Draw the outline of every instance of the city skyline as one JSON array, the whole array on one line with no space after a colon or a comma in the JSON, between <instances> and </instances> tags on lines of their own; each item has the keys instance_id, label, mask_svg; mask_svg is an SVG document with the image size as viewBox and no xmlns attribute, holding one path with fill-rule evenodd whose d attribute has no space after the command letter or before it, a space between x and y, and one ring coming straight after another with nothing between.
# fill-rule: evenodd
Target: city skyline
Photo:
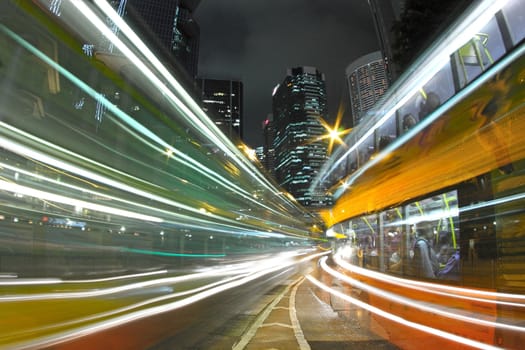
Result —
<instances>
[{"instance_id":1,"label":"city skyline","mask_svg":"<svg viewBox=\"0 0 525 350\"><path fill-rule=\"evenodd\" d=\"M250 1L249 4L238 0L228 0L219 2L202 1L194 16L201 27L201 37L199 61L199 76L208 78L241 80L244 84L245 106L244 141L253 148L262 145L262 124L272 107L272 92L274 87L282 81L287 69L298 66L315 66L326 75L329 120L334 120L341 102L345 110L343 125L350 125L350 114L348 93L345 87L345 67L358 57L378 49L377 38L374 29L370 10L366 2L333 1L330 7L319 3L294 0L274 6L262 1ZM360 38L353 42L351 38Z\"/></svg>"}]
</instances>

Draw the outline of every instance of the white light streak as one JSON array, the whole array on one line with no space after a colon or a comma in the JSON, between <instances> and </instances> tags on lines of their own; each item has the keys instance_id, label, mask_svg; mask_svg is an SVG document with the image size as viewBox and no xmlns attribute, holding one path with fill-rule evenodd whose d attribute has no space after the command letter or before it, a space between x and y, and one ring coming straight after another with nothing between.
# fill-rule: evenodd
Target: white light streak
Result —
<instances>
[{"instance_id":1,"label":"white light streak","mask_svg":"<svg viewBox=\"0 0 525 350\"><path fill-rule=\"evenodd\" d=\"M470 323L492 328L500 328L525 333L525 328L481 319L482 318L471 317L459 314L457 310L449 311L436 307L432 307L427 303L418 302L418 301L397 295L366 284L332 269L326 263L326 257L321 260L321 267L327 272L338 279L346 282L353 286L369 292L382 298L402 304L429 313Z\"/></svg>"},{"instance_id":2,"label":"white light streak","mask_svg":"<svg viewBox=\"0 0 525 350\"><path fill-rule=\"evenodd\" d=\"M160 223L163 219L130 211L97 204L72 198L51 193L12 183L0 179L0 187L4 190L29 196L43 200L50 201L73 206L77 206L101 212L135 219Z\"/></svg>"},{"instance_id":3,"label":"white light streak","mask_svg":"<svg viewBox=\"0 0 525 350\"><path fill-rule=\"evenodd\" d=\"M382 103L374 108L381 117L369 125L369 123L359 125L344 141L349 147L341 156L339 151L335 153L322 169L320 177L313 182L312 187L316 186L331 174L344 160L370 137L388 120L393 116L396 111L404 105L448 63L450 62L450 56L466 43L486 25L505 4L506 0L497 1L487 0L480 2L465 16L456 22L456 25L441 37L440 41L433 45L420 60L412 65L417 69L410 75L405 77L404 81L395 86L395 90L387 92ZM397 140L396 144L407 139L434 121L447 104L443 104L434 114L434 118L428 117L407 133ZM368 162L365 166L360 168L343 186L350 186L356 178L372 165L378 162L382 158L378 157ZM450 100L456 100L465 95L470 89L469 87ZM338 195L345 191L344 187L337 191ZM354 140L363 129L363 134Z\"/></svg>"},{"instance_id":4,"label":"white light streak","mask_svg":"<svg viewBox=\"0 0 525 350\"><path fill-rule=\"evenodd\" d=\"M169 97L188 119L186 119L193 122L197 132L201 132L230 157L231 160L237 164L253 178L257 180L263 187L270 191L275 190L275 187L255 167L231 142L217 127L202 110L199 106L167 69L149 49L145 44L118 14L114 10L106 1L95 0L95 3L101 10L107 16L120 28L120 32L127 36L131 41L159 73L181 97L182 101L174 95L170 89L163 84L149 68L145 66L141 60L123 43L116 36L111 33L105 33L108 37L115 41L115 44L125 55L131 61L148 77L148 79L168 97ZM81 13L94 23L97 28L101 25L100 20L86 7L82 6ZM242 193L242 189L238 188L233 184L229 184L234 186ZM243 196L249 194L243 192ZM290 206L291 202L285 202ZM167 145L168 149L173 146Z\"/></svg>"},{"instance_id":5,"label":"white light streak","mask_svg":"<svg viewBox=\"0 0 525 350\"><path fill-rule=\"evenodd\" d=\"M475 289L464 288L447 285L438 284L400 278L356 266L347 262L335 255L334 260L338 265L347 270L360 275L374 278L380 281L389 283L422 291L434 290L436 294L447 292L445 295L475 301L509 305L513 306L524 307L525 304L508 303L503 300L513 300L525 303L525 295L521 294L500 293ZM449 291L458 294L448 294ZM472 297L469 295L476 295L479 297Z\"/></svg>"},{"instance_id":6,"label":"white light streak","mask_svg":"<svg viewBox=\"0 0 525 350\"><path fill-rule=\"evenodd\" d=\"M239 287L269 274L288 269L292 266L315 258L326 254L325 252L320 254L314 254L299 260L279 257L260 261L254 261L251 266L257 268L248 274L238 279L232 278L225 283L219 285L211 284L206 287L204 285L201 289L206 289L187 298L169 303L155 306L145 309L139 310L92 324L69 330L50 336L44 337L26 342L16 344L15 348L35 348L51 346L62 342L69 341L88 335L148 317L156 316L161 313L169 312L193 304L222 292ZM170 296L162 296L160 300L170 299ZM210 277L216 275L216 273L209 271ZM138 288L142 288L139 283L133 284ZM172 279L186 278L186 276L180 276ZM154 299L143 302L149 304ZM141 303L133 305L135 307L140 306ZM204 277L204 274L195 274ZM212 286L212 288L206 288Z\"/></svg>"},{"instance_id":7,"label":"white light streak","mask_svg":"<svg viewBox=\"0 0 525 350\"><path fill-rule=\"evenodd\" d=\"M245 199L282 217L291 218L281 211L272 208L253 198L249 192L216 173L170 145L111 103L104 98L104 103L108 109L132 128L159 144L158 153L162 153L170 149L178 156L176 160L185 161L183 163L219 185L233 191ZM86 17L106 35L117 43L117 47L123 52L127 54L129 59L140 68L143 72L166 96L180 104L179 108L187 109L159 79L127 48L83 2L72 2ZM27 49L59 72L94 98L100 95L99 94L64 68L7 28L2 26L2 30ZM77 167L69 165L65 167L65 163L55 159L53 163L47 163L41 158L52 159L44 154L39 158L34 158L46 163L82 176L86 171ZM167 199L149 194L145 198L159 200L163 202ZM137 190L127 185L125 191L137 194ZM211 214L215 219L229 221L231 220ZM197 212L197 208L185 207L188 211ZM235 161L239 158L239 154L234 154L231 159ZM116 187L116 183L111 180L110 186ZM92 173L95 178L100 181L101 177ZM59 147L46 142L49 146L55 148ZM117 15L118 21L123 21ZM237 148L232 148L238 153ZM182 208L183 204L177 203ZM275 187L269 187L273 191ZM171 204L176 203L170 200ZM117 188L124 189L122 186ZM77 155L75 157L83 158ZM187 113L191 113L188 109Z\"/></svg>"},{"instance_id":8,"label":"white light streak","mask_svg":"<svg viewBox=\"0 0 525 350\"><path fill-rule=\"evenodd\" d=\"M479 342L453 334L454 333L445 332L435 328L430 327L406 320L399 316L392 314L347 295L328 286L319 281L310 275L307 275L306 278L315 285L320 288L343 300L344 300L364 309L384 318L427 333L452 341L479 349L492 350L501 349L501 348Z\"/></svg>"},{"instance_id":9,"label":"white light streak","mask_svg":"<svg viewBox=\"0 0 525 350\"><path fill-rule=\"evenodd\" d=\"M200 108L153 54L106 1L95 0L96 4L121 30L127 36L132 40L139 49L154 66L179 94L185 97L185 102L193 108L188 107L165 85L159 79L119 38L106 27L99 17L95 15L87 5L81 2L73 3L83 15L99 29L145 76L159 90L178 108L187 119L192 121L196 131L204 132L207 137L252 176L260 181L261 176L255 177L257 173L238 160L246 157L224 136L204 113L199 119L196 115ZM201 171L204 176L224 187L235 190L238 194L247 199L277 213L275 210L251 198L250 193L184 154L126 115L118 113L119 117L124 118L128 124L162 146L160 152L169 150L186 161L188 166ZM263 184L269 188L265 180ZM225 147L227 143L231 147Z\"/></svg>"}]
</instances>

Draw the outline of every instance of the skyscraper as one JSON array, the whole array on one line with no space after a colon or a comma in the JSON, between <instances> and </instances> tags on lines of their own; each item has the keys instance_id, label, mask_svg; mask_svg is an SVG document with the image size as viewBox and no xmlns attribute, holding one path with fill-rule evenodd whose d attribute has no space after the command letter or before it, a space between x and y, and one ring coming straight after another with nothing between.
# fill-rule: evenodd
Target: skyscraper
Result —
<instances>
[{"instance_id":1,"label":"skyscraper","mask_svg":"<svg viewBox=\"0 0 525 350\"><path fill-rule=\"evenodd\" d=\"M305 206L311 206L326 205L324 193L320 194L312 193L309 188L311 182L316 175L327 158L327 142L320 137L327 132L320 121L327 115L325 77L315 67L298 67L287 70L287 75L283 82L274 89L273 98L273 112L275 127L275 137L274 141L275 155L275 170L277 182L288 192L292 194L299 203Z\"/></svg>"},{"instance_id":2,"label":"skyscraper","mask_svg":"<svg viewBox=\"0 0 525 350\"><path fill-rule=\"evenodd\" d=\"M269 114L264 121L262 126L263 130L263 165L271 175L275 178L275 151L274 147L275 131L275 127L273 119L273 114Z\"/></svg>"},{"instance_id":3,"label":"skyscraper","mask_svg":"<svg viewBox=\"0 0 525 350\"><path fill-rule=\"evenodd\" d=\"M215 123L231 140L242 139L243 99L243 85L241 81L198 78L197 83L201 93L201 98L202 108Z\"/></svg>"},{"instance_id":4,"label":"skyscraper","mask_svg":"<svg viewBox=\"0 0 525 350\"><path fill-rule=\"evenodd\" d=\"M399 72L399 68L395 64L393 60L393 44L395 40L394 36L393 25L400 17L400 5L405 1L395 0L369 0L368 2L370 7L373 21L378 41L383 57L389 83L396 79Z\"/></svg>"},{"instance_id":5,"label":"skyscraper","mask_svg":"<svg viewBox=\"0 0 525 350\"><path fill-rule=\"evenodd\" d=\"M257 159L261 164L262 165L264 165L265 159L264 152L264 148L263 146L259 146L254 149L255 155Z\"/></svg>"},{"instance_id":6,"label":"skyscraper","mask_svg":"<svg viewBox=\"0 0 525 350\"><path fill-rule=\"evenodd\" d=\"M138 31L143 35L148 37L147 41L154 40L169 54L173 55L177 61L185 70L191 79L195 79L197 75L198 55L199 49L200 29L193 17L193 13L199 4L201 0L113 0L111 2L115 8L124 8L123 15L126 21L132 25Z\"/></svg>"},{"instance_id":7,"label":"skyscraper","mask_svg":"<svg viewBox=\"0 0 525 350\"><path fill-rule=\"evenodd\" d=\"M346 79L350 96L350 104L353 121L352 126L354 127L360 123L362 119L366 114L385 93L389 85L384 60L380 51L376 51L361 57L350 64L346 69Z\"/></svg>"}]
</instances>

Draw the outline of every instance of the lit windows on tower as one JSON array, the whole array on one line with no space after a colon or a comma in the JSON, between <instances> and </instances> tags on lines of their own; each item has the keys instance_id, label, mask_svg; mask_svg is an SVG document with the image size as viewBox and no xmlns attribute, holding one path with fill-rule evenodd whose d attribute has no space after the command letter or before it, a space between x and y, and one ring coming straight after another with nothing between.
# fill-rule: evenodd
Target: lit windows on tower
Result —
<instances>
[{"instance_id":1,"label":"lit windows on tower","mask_svg":"<svg viewBox=\"0 0 525 350\"><path fill-rule=\"evenodd\" d=\"M359 58L346 68L346 76L350 97L350 105L352 113L353 122L352 127L360 123L362 119L366 114L384 94L388 87L388 80L386 67L381 52L377 51Z\"/></svg>"},{"instance_id":2,"label":"lit windows on tower","mask_svg":"<svg viewBox=\"0 0 525 350\"><path fill-rule=\"evenodd\" d=\"M207 114L224 133L233 140L238 139L242 139L243 92L243 85L241 81L198 78L197 83L201 93L201 105L203 109Z\"/></svg>"},{"instance_id":3,"label":"lit windows on tower","mask_svg":"<svg viewBox=\"0 0 525 350\"><path fill-rule=\"evenodd\" d=\"M316 176L327 157L327 141L321 137L325 132L321 120L327 116L325 79L323 74L313 67L296 67L288 70L287 75L283 82L274 89L273 97L274 139L273 143L275 154L275 173L278 183L287 191L293 195L298 202L306 206L313 206L322 205L325 200L324 193L319 195L312 193L309 188L312 180Z\"/></svg>"}]
</instances>

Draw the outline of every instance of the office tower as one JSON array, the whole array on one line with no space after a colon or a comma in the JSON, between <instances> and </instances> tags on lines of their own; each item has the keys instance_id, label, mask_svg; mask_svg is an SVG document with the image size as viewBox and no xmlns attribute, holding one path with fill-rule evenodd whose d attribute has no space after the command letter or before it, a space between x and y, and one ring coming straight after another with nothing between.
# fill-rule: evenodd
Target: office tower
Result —
<instances>
[{"instance_id":1,"label":"office tower","mask_svg":"<svg viewBox=\"0 0 525 350\"><path fill-rule=\"evenodd\" d=\"M268 114L267 118L264 121L262 126L263 130L263 146L264 160L263 165L271 175L275 178L275 151L274 146L275 132L275 128L272 114Z\"/></svg>"},{"instance_id":2,"label":"office tower","mask_svg":"<svg viewBox=\"0 0 525 350\"><path fill-rule=\"evenodd\" d=\"M399 69L393 60L393 44L395 40L393 28L395 22L400 19L400 1L388 0L368 0L376 33L381 53L382 53L387 73L389 84L396 79L399 72Z\"/></svg>"},{"instance_id":3,"label":"office tower","mask_svg":"<svg viewBox=\"0 0 525 350\"><path fill-rule=\"evenodd\" d=\"M193 13L199 4L201 0L120 0L120 2L127 2L124 17L126 21L131 23L143 34L157 39L159 44L175 57L181 66L182 65L191 78L196 79L197 72L200 29L193 17Z\"/></svg>"},{"instance_id":4,"label":"office tower","mask_svg":"<svg viewBox=\"0 0 525 350\"><path fill-rule=\"evenodd\" d=\"M197 82L201 95L201 105L203 109L221 130L233 141L240 139L242 140L243 98L243 85L241 81L198 78Z\"/></svg>"},{"instance_id":5,"label":"office tower","mask_svg":"<svg viewBox=\"0 0 525 350\"><path fill-rule=\"evenodd\" d=\"M359 124L365 116L366 112L370 110L386 91L389 85L384 60L380 51L376 51L361 57L350 64L346 69L346 79L350 96L350 107L351 107L353 127Z\"/></svg>"},{"instance_id":6,"label":"office tower","mask_svg":"<svg viewBox=\"0 0 525 350\"><path fill-rule=\"evenodd\" d=\"M325 205L325 197L324 193L319 194L310 192L310 184L327 158L327 142L320 137L327 133L320 120L327 115L325 77L315 67L297 67L288 70L287 75L283 82L274 89L273 98L273 112L275 127L274 147L275 151L275 167L276 179L280 186L293 195L298 202L305 206L314 206Z\"/></svg>"}]
</instances>

